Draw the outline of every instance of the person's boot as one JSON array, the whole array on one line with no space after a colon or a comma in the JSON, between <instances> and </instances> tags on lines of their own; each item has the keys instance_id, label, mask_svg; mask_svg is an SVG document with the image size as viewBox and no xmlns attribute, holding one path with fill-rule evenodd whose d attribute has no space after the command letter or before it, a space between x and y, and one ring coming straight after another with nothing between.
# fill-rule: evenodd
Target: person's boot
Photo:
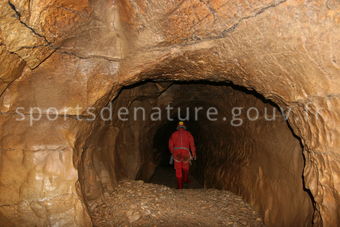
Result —
<instances>
[{"instance_id":1,"label":"person's boot","mask_svg":"<svg viewBox=\"0 0 340 227\"><path fill-rule=\"evenodd\" d=\"M190 184L188 183L190 183L189 176L189 170L184 170L183 173L184 180L183 178L184 183Z\"/></svg>"},{"instance_id":2,"label":"person's boot","mask_svg":"<svg viewBox=\"0 0 340 227\"><path fill-rule=\"evenodd\" d=\"M177 189L183 189L183 178L181 177L182 178L177 178Z\"/></svg>"}]
</instances>

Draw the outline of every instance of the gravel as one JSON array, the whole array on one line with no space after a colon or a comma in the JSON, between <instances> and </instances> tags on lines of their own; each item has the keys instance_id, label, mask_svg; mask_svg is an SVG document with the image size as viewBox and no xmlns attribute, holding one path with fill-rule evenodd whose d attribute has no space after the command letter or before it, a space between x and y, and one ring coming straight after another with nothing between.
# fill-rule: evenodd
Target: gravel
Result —
<instances>
[{"instance_id":1,"label":"gravel","mask_svg":"<svg viewBox=\"0 0 340 227\"><path fill-rule=\"evenodd\" d=\"M243 201L241 197L234 194L228 191L212 189L189 189L177 190L161 185L145 183L142 181L122 181L114 190L112 193L106 193L102 199L94 201L89 204L90 212L95 226L234 226L264 226L261 218L250 205Z\"/></svg>"}]
</instances>

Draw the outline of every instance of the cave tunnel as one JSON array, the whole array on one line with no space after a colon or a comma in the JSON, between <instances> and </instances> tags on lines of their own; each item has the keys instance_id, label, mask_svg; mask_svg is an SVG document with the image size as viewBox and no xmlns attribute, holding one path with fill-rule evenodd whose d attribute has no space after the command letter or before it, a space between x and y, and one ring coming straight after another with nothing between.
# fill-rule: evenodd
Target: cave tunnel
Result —
<instances>
[{"instance_id":1,"label":"cave tunnel","mask_svg":"<svg viewBox=\"0 0 340 227\"><path fill-rule=\"evenodd\" d=\"M91 205L102 193L114 194L112 184L127 179L162 184L175 188L176 178L173 166L169 164L170 154L168 147L169 136L175 131L179 120L184 121L187 128L192 134L196 142L197 150L197 160L192 161L191 176L196 183L188 185L188 188L212 188L229 190L243 197L247 202L251 203L268 223L279 223L283 225L312 225L313 207L312 198L304 186L303 172L304 164L302 149L299 139L294 135L287 122L283 111L276 105L255 92L229 83L214 83L206 81L187 82L147 81L123 88L117 97L109 104L113 121L100 121L93 129L86 144L88 149L84 151L84 173L80 167L81 182L80 183L86 198ZM287 205L287 198L295 198Z\"/></svg>"},{"instance_id":2,"label":"cave tunnel","mask_svg":"<svg viewBox=\"0 0 340 227\"><path fill-rule=\"evenodd\" d=\"M340 101L339 97L340 43L340 4L338 0L317 0L313 1L285 0L232 1L222 0L79 0L47 1L9 0L0 2L0 226L269 226L322 226L331 227L340 225ZM193 135L197 149L197 159L191 161L190 170L191 183L180 190L176 188L175 169L169 162L168 140L185 114L190 119L183 119L188 131Z\"/></svg>"}]
</instances>

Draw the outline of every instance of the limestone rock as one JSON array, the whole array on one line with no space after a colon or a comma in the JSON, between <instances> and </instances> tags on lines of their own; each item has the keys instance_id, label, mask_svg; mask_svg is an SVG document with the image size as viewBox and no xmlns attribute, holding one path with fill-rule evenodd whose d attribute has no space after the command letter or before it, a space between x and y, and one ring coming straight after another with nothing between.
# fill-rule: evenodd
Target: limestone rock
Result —
<instances>
[{"instance_id":1,"label":"limestone rock","mask_svg":"<svg viewBox=\"0 0 340 227\"><path fill-rule=\"evenodd\" d=\"M206 182L215 187L228 188L241 194L263 214L265 224L272 224L279 214L273 203L287 200L279 195L289 195L299 186L300 193L292 208L290 201L282 202L282 222L294 219L292 211L300 208L306 211L299 221L309 219L309 205L302 190L303 184L314 199L314 225L339 226L340 151L339 66L340 58L340 3L335 0L322 1L274 0L249 1L205 0L145 0L93 1L49 0L43 1L12 0L0 2L0 175L0 225L14 224L75 226L91 224L86 206L114 190L122 178L147 180L157 165L153 147L145 142L158 130L165 131L166 125L133 122L77 121L76 117L87 117L86 109L93 107L96 112L113 101L115 109L128 103L130 107L160 105L174 101L180 92L166 92L168 84L139 88L119 96L121 88L146 80L189 81L203 80L217 82L228 82L252 90L284 109L293 109L287 122L301 142L304 164L300 156L299 143L291 142L287 129L282 129L283 124L245 126L248 130L234 129L238 138L249 136L248 142L218 142L215 148L227 150L238 149L231 158L218 151L210 159L229 163L233 160L240 165L228 168L220 163L206 172L212 178ZM16 117L33 115L29 108L41 108L44 115L51 106L58 111L57 121L41 120L31 126L29 121L18 121ZM208 104L220 100L210 95L217 91L205 93L203 88L200 92L206 96L194 96ZM252 105L249 101L232 96L225 100L230 108L241 99L244 105ZM242 176L237 178L233 175L241 165ZM280 151L288 155L273 152L275 145L281 145ZM218 131L221 137L227 135L227 127ZM250 137L248 133L263 135L263 139ZM280 184L295 184L292 188L279 187ZM269 171L272 162L279 166ZM272 194L262 201L266 194ZM272 138L267 143L264 138ZM304 180L297 182L298 176Z\"/></svg>"}]
</instances>

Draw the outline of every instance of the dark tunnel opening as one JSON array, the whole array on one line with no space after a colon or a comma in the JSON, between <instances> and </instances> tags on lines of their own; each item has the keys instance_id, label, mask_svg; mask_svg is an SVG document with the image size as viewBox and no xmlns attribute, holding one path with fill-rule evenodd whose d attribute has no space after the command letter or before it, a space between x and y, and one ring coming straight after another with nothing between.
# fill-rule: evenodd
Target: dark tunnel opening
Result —
<instances>
[{"instance_id":1,"label":"dark tunnel opening","mask_svg":"<svg viewBox=\"0 0 340 227\"><path fill-rule=\"evenodd\" d=\"M284 224L295 223L302 223L309 226L312 222L313 206L310 196L305 190L302 175L304 164L301 144L292 132L279 107L256 92L228 83L219 83L204 81L177 82L169 81L145 81L122 89L118 96L110 104L112 108L112 121L98 122L87 142L88 146L84 160L87 164L87 170L80 173L91 177L83 177L82 187L88 202L97 198L103 193L112 192L119 182L126 179L162 184L175 188L175 178L173 166L169 165L170 153L168 149L168 140L172 132L176 131L176 126L179 120L183 120L195 139L197 150L197 160L192 162L190 172L195 182L187 188L212 188L228 190L240 195L258 211L266 222L273 220L285 220ZM167 108L170 104L173 108L170 114ZM295 198L287 204L286 198Z\"/></svg>"}]
</instances>

